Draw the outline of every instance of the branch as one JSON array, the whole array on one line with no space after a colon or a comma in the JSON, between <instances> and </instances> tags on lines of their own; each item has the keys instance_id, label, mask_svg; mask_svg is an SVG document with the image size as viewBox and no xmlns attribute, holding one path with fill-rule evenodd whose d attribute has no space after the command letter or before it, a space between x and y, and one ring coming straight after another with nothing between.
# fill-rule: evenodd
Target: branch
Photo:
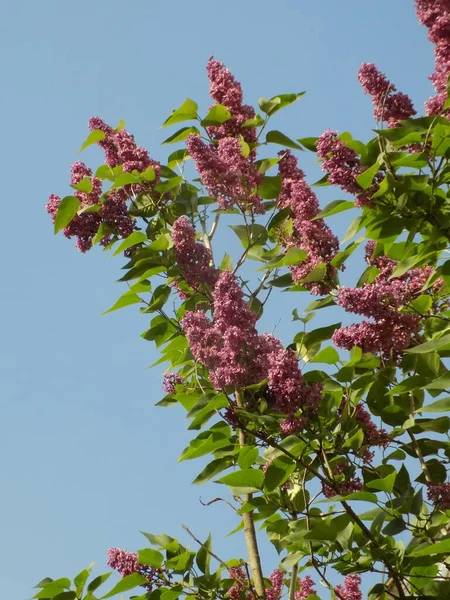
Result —
<instances>
[{"instance_id":1,"label":"branch","mask_svg":"<svg viewBox=\"0 0 450 600\"><path fill-rule=\"evenodd\" d=\"M264 580L256 533L253 517L253 511L243 513L242 517L250 567L252 572L252 576L257 597L264 599L266 598ZM241 447L246 446L246 437L244 431L239 428L239 443ZM243 404L242 397L238 391L235 395L237 407L244 408ZM246 494L243 499L248 502L252 500L252 494Z\"/></svg>"},{"instance_id":2,"label":"branch","mask_svg":"<svg viewBox=\"0 0 450 600\"><path fill-rule=\"evenodd\" d=\"M187 526L183 525L182 526L183 528L194 540L197 543L212 557L219 562L220 565L228 569L228 565L214 553L206 547L206 545L199 540L188 528Z\"/></svg>"}]
</instances>

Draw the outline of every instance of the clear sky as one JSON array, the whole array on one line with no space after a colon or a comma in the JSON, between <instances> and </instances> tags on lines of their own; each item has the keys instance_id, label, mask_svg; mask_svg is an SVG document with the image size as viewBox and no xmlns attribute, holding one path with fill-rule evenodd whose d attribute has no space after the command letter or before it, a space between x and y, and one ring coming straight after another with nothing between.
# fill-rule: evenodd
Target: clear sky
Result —
<instances>
[{"instance_id":1,"label":"clear sky","mask_svg":"<svg viewBox=\"0 0 450 600\"><path fill-rule=\"evenodd\" d=\"M172 534L187 541L180 524L185 523L202 539L212 530L217 552L226 559L245 552L240 537L224 537L236 524L236 519L220 502L204 509L198 498L210 499L222 491L216 484L201 488L188 485L202 467L202 462L175 464L188 439L182 410L153 408L162 395L160 387L162 368L146 369L158 357L152 344L139 339L149 320L132 308L107 316L99 316L122 292L116 281L121 262L97 250L83 256L62 236L54 237L45 206L49 193L68 194L69 165L80 157L74 154L86 136L89 116L100 115L114 126L122 117L139 143L148 147L155 159L167 154L157 146L170 133L157 128L187 95L208 106L205 65L210 54L225 62L244 85L246 102L256 103L258 97L307 89L307 95L291 109L281 113L274 124L293 138L318 135L325 129L351 130L359 139L367 139L374 124L369 97L365 97L356 79L360 62L375 62L401 90L410 94L419 110L433 91L426 77L433 69L432 48L415 18L413 0L344 0L247 0L172 2L161 0L108 1L2 0L0 24L0 55L2 90L0 97L3 216L0 363L1 414L0 427L0 595L7 600L24 600L33 594L31 587L45 576L72 576L95 560L97 573L105 571L106 551L112 545L133 551L146 545L138 530ZM324 203L342 196L328 189L318 193Z\"/></svg>"}]
</instances>

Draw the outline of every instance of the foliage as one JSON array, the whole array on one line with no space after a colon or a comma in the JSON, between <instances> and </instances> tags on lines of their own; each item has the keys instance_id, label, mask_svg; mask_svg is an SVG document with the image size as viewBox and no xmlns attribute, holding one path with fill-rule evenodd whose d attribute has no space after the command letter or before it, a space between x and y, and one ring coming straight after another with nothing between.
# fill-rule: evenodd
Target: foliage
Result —
<instances>
[{"instance_id":1,"label":"foliage","mask_svg":"<svg viewBox=\"0 0 450 600\"><path fill-rule=\"evenodd\" d=\"M57 230L76 237L79 250L86 251L96 244L127 257L121 280L128 288L107 312L135 304L152 320L142 338L154 342L167 369L161 406L180 405L186 411L194 437L180 456L183 461L207 456L210 460L193 483L214 480L229 489L247 542L248 560L221 560L213 551L210 538L202 542L189 532L197 545L196 553L167 535L144 534L151 545L135 554L111 548L108 561L123 577L109 592L98 592L110 573L89 580L90 568L70 579L42 580L35 598L58 600L97 600L134 589L137 598L172 600L182 596L278 600L286 592L290 599L318 598L308 570L339 600L361 600L360 581L369 572L379 578L368 599L449 597L450 593L450 484L447 480L450 420L450 377L446 360L450 355L450 201L450 128L447 89L435 75L437 97L427 103L427 115L418 118L410 100L371 65L362 65L359 79L373 101L376 119L383 121L367 144L329 130L317 138L293 139L275 129L266 132L273 115L300 99L303 93L282 94L259 102L260 113L243 103L241 86L223 65L211 58L207 66L213 107L201 118L197 103L188 98L167 119L163 126L182 125L163 144L182 143L164 165L152 159L121 124L115 130L96 117L90 120L91 133L80 149L96 143L105 151L105 163L94 172L79 161L72 166L72 196L51 196L47 207ZM258 331L258 322L280 291L316 295L302 316L293 312L293 328L299 327L285 348L278 339ZM333 201L321 211L316 195L298 166L293 150L316 151L326 175L319 185L336 185L347 193L347 199ZM438 2L417 2L419 19L429 28L431 41L437 45L437 73L447 32L438 27ZM281 566L267 577L257 548L256 521L280 554ZM335 306L365 319L343 327L341 323L311 328L315 312ZM339 285L340 273L365 240L365 267L352 287ZM212 249L220 226L229 227L239 253L234 261L228 253L218 262ZM356 207L359 212L340 243L324 219ZM190 180L189 158L193 160L199 179ZM241 275L246 264L256 265L253 276Z\"/></svg>"}]
</instances>

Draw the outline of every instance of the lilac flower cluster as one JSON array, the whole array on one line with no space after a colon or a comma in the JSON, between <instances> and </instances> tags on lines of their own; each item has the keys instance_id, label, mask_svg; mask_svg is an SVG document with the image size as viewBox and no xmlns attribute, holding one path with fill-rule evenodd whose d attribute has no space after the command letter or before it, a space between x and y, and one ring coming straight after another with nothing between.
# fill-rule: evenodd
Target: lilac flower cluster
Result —
<instances>
[{"instance_id":1,"label":"lilac flower cluster","mask_svg":"<svg viewBox=\"0 0 450 600\"><path fill-rule=\"evenodd\" d=\"M374 107L374 116L377 121L387 121L389 127L394 127L398 125L398 121L410 118L416 113L411 100L407 95L401 92L396 92L396 87L387 79L385 75L378 70L375 64L369 63L363 63L360 68L358 78L366 94L372 95L372 103Z\"/></svg>"},{"instance_id":2,"label":"lilac flower cluster","mask_svg":"<svg viewBox=\"0 0 450 600\"><path fill-rule=\"evenodd\" d=\"M448 77L450 73L450 0L416 0L416 11L419 22L427 27L428 31L428 38L435 46L435 68L434 72L430 77L435 87L437 94L429 99L426 103L426 110L429 115L441 113L447 96L446 86Z\"/></svg>"},{"instance_id":3,"label":"lilac flower cluster","mask_svg":"<svg viewBox=\"0 0 450 600\"><path fill-rule=\"evenodd\" d=\"M312 412L320 401L321 384L305 385L295 353L282 347L280 342L270 335L259 335L256 328L256 315L244 300L243 293L232 271L223 271L219 276L213 292L213 322L201 311L185 313L182 323L193 356L208 369L211 381L216 389L225 389L229 387L244 387L267 379L270 398L275 409L292 417L299 408ZM294 421L297 427L304 426L304 420Z\"/></svg>"},{"instance_id":4,"label":"lilac flower cluster","mask_svg":"<svg viewBox=\"0 0 450 600\"><path fill-rule=\"evenodd\" d=\"M74 196L80 200L80 209L85 209L98 204L98 209L92 212L88 211L74 217L73 221L62 231L67 238L77 237L76 247L82 252L88 251L92 246L92 241L98 230L100 225L104 223L107 233L103 238L100 243L105 246L110 242L112 233L121 238L126 238L132 233L135 227L135 219L128 214L127 201L132 193L136 194L143 190L140 186L127 185L122 188L112 190L102 196L102 183L101 179L92 175L92 171L83 162L77 161L71 166L71 185L77 185L85 178L89 178L91 183L91 190L87 193L78 190L74 191ZM102 130L105 134L105 138L97 143L105 150L105 163L112 168L121 165L124 172L130 172L134 170L143 171L150 166L155 170L156 178L147 186L152 187L158 182L160 167L158 163L149 158L147 150L136 145L133 137L124 129L117 131L113 129L98 117L92 117L89 122L89 129L94 130ZM50 195L46 209L54 221L61 201L60 197L56 195Z\"/></svg>"},{"instance_id":5,"label":"lilac flower cluster","mask_svg":"<svg viewBox=\"0 0 450 600\"><path fill-rule=\"evenodd\" d=\"M350 349L354 346L359 346L365 352L379 353L387 358L398 355L404 350L410 346L420 327L420 316L400 311L419 295L432 270L428 267L413 269L398 278L390 278L396 263L385 257L373 258L374 264L381 264L381 270L373 282L364 284L361 288L354 288L344 287L340 289L337 298L337 303L348 312L364 315L373 321L366 321L336 330L333 335L333 342L339 347Z\"/></svg>"},{"instance_id":6,"label":"lilac flower cluster","mask_svg":"<svg viewBox=\"0 0 450 600\"><path fill-rule=\"evenodd\" d=\"M381 179L381 175L377 174L374 178L373 184L368 190L364 190L357 182L356 178L368 168L362 165L359 160L355 151L347 146L344 142L339 139L336 132L331 130L326 130L319 138L316 144L318 157L322 159L322 170L327 172L329 182L340 187L345 191L356 196L355 202L355 206L361 207L371 205L371 199L373 195L378 189L378 183Z\"/></svg>"},{"instance_id":7,"label":"lilac flower cluster","mask_svg":"<svg viewBox=\"0 0 450 600\"><path fill-rule=\"evenodd\" d=\"M372 420L368 410L367 412L360 402L355 408L355 416L356 420L362 427L364 434L364 443L370 446L378 446L385 447L390 441L388 433L385 429L379 429Z\"/></svg>"},{"instance_id":8,"label":"lilac flower cluster","mask_svg":"<svg viewBox=\"0 0 450 600\"><path fill-rule=\"evenodd\" d=\"M361 577L358 573L353 575L347 575L344 579L344 585L337 585L335 589L340 596L344 600L362 600L362 593L360 589L361 583Z\"/></svg>"},{"instance_id":9,"label":"lilac flower cluster","mask_svg":"<svg viewBox=\"0 0 450 600\"><path fill-rule=\"evenodd\" d=\"M115 190L106 194L97 212L85 212L75 216L69 225L64 228L63 233L68 238L77 237L76 247L83 253L92 248L92 241L101 223L105 224L109 230L123 238L127 237L134 229L135 221L128 213L126 202L127 194L122 190ZM80 209L87 208L99 204L102 190L102 183L100 179L92 176L92 171L82 162L78 161L71 166L71 184L76 185L85 178L90 178L92 190L88 193L77 190L73 193L80 201ZM61 197L51 194L46 209L54 221L61 201ZM110 235L106 235L101 242L103 246L110 242Z\"/></svg>"},{"instance_id":10,"label":"lilac flower cluster","mask_svg":"<svg viewBox=\"0 0 450 600\"><path fill-rule=\"evenodd\" d=\"M160 570L139 563L137 554L128 552L119 548L110 548L108 551L108 556L107 565L118 571L122 578L137 572L147 578L148 582L142 585L149 590L151 590L153 584L157 583L158 576Z\"/></svg>"},{"instance_id":11,"label":"lilac flower cluster","mask_svg":"<svg viewBox=\"0 0 450 600\"><path fill-rule=\"evenodd\" d=\"M441 509L444 510L450 509L450 483L427 483L428 491L428 499L434 504Z\"/></svg>"},{"instance_id":12,"label":"lilac flower cluster","mask_svg":"<svg viewBox=\"0 0 450 600\"><path fill-rule=\"evenodd\" d=\"M336 482L333 487L323 482L322 485L322 491L326 498L332 498L338 494L345 495L362 490L362 484L361 480L353 475L345 481L341 482ZM347 465L343 464L343 466L339 465L334 469L334 474L339 475L345 467Z\"/></svg>"},{"instance_id":13,"label":"lilac flower cluster","mask_svg":"<svg viewBox=\"0 0 450 600\"><path fill-rule=\"evenodd\" d=\"M105 152L105 163L112 168L122 164L123 172L132 172L134 169L140 172L144 171L150 166L155 170L156 176L154 183L158 181L160 170L160 166L158 162L151 159L146 149L137 145L133 137L127 130L123 129L117 131L112 128L99 117L92 117L89 121L89 128L91 131L98 130L103 131L105 138L97 143Z\"/></svg>"},{"instance_id":14,"label":"lilac flower cluster","mask_svg":"<svg viewBox=\"0 0 450 600\"><path fill-rule=\"evenodd\" d=\"M314 583L312 579L308 574L304 577L298 579L298 589L295 593L295 600L306 600L310 595L317 594Z\"/></svg>"},{"instance_id":15,"label":"lilac flower cluster","mask_svg":"<svg viewBox=\"0 0 450 600\"><path fill-rule=\"evenodd\" d=\"M201 284L206 284L212 286L216 282L218 274L217 270L211 266L211 262L212 258L210 250L202 243L196 242L195 231L187 216L182 216L175 221L172 228L172 240L174 244L176 261L180 265L185 280L189 286L196 288Z\"/></svg>"},{"instance_id":16,"label":"lilac flower cluster","mask_svg":"<svg viewBox=\"0 0 450 600\"><path fill-rule=\"evenodd\" d=\"M247 600L253 600L253 594L249 591L249 587L250 588L247 576L243 568L239 566L240 567L231 567L228 571L229 577L234 580L234 584L228 591L229 596L233 600L242 600L242 592L246 592L246 596Z\"/></svg>"},{"instance_id":17,"label":"lilac flower cluster","mask_svg":"<svg viewBox=\"0 0 450 600\"><path fill-rule=\"evenodd\" d=\"M198 134L191 134L186 141L186 145L190 154L194 160L202 182L206 187L211 195L217 197L220 209L226 210L236 204L243 209L251 209L257 214L263 214L265 210L261 197L257 193L257 189L262 180L262 174L257 171L253 156L243 156L240 138L232 137L222 137L217 144L206 144Z\"/></svg>"},{"instance_id":18,"label":"lilac flower cluster","mask_svg":"<svg viewBox=\"0 0 450 600\"><path fill-rule=\"evenodd\" d=\"M164 375L162 387L164 392L168 394L174 394L176 391L176 386L184 383L184 377L176 373L168 373Z\"/></svg>"},{"instance_id":19,"label":"lilac flower cluster","mask_svg":"<svg viewBox=\"0 0 450 600\"><path fill-rule=\"evenodd\" d=\"M267 600L279 600L281 596L284 582L284 575L281 570L275 569L269 577L271 583L273 587L266 589L266 596Z\"/></svg>"},{"instance_id":20,"label":"lilac flower cluster","mask_svg":"<svg viewBox=\"0 0 450 600\"><path fill-rule=\"evenodd\" d=\"M248 144L256 142L256 128L252 127L242 127L244 122L255 117L255 112L252 106L243 104L243 94L241 85L234 77L229 69L222 63L210 57L206 67L210 84L210 94L213 100L217 103L227 107L232 116L229 120L218 126L211 126L207 128L209 134L213 139L218 140L228 137L239 137L240 134Z\"/></svg>"},{"instance_id":21,"label":"lilac flower cluster","mask_svg":"<svg viewBox=\"0 0 450 600\"><path fill-rule=\"evenodd\" d=\"M288 149L278 154L282 156L279 162L279 171L282 183L278 201L279 208L290 207L293 218L293 232L286 241L287 247L297 247L307 251L307 258L301 263L290 268L294 281L299 281L308 275L316 267L320 264L326 264L327 272L323 282L313 282L303 284L314 294L322 295L328 293L331 289L331 282L337 271L330 263L339 250L339 241L322 219L312 220L320 211L317 197L306 182L304 173L297 165L297 160Z\"/></svg>"}]
</instances>

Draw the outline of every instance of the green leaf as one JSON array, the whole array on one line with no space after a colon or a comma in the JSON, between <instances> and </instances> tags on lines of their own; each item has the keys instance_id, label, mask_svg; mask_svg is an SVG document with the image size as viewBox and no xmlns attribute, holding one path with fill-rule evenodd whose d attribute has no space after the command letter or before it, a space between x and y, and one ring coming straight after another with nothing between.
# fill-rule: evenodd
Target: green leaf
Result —
<instances>
[{"instance_id":1,"label":"green leaf","mask_svg":"<svg viewBox=\"0 0 450 600\"><path fill-rule=\"evenodd\" d=\"M334 347L329 346L324 348L315 355L310 361L310 362L314 363L319 362L317 363L335 364L339 362L340 358L338 353Z\"/></svg>"},{"instance_id":2,"label":"green leaf","mask_svg":"<svg viewBox=\"0 0 450 600\"><path fill-rule=\"evenodd\" d=\"M258 194L264 199L271 199L275 198L279 195L281 188L281 176L264 176L262 182L258 188Z\"/></svg>"},{"instance_id":3,"label":"green leaf","mask_svg":"<svg viewBox=\"0 0 450 600\"><path fill-rule=\"evenodd\" d=\"M66 227L73 219L76 215L80 205L80 200L73 196L67 196L62 199L60 203L55 217L54 232L56 234L62 229Z\"/></svg>"},{"instance_id":4,"label":"green leaf","mask_svg":"<svg viewBox=\"0 0 450 600\"><path fill-rule=\"evenodd\" d=\"M148 582L147 578L142 575L138 573L134 573L127 576L122 579L114 586L110 592L100 598L102 600L137 587L144 583Z\"/></svg>"},{"instance_id":5,"label":"green leaf","mask_svg":"<svg viewBox=\"0 0 450 600\"><path fill-rule=\"evenodd\" d=\"M125 238L123 241L114 252L111 256L115 256L123 252L129 248L140 243L142 243L148 240L147 235L143 232L139 231L135 231Z\"/></svg>"},{"instance_id":6,"label":"green leaf","mask_svg":"<svg viewBox=\"0 0 450 600\"><path fill-rule=\"evenodd\" d=\"M369 492L354 492L347 495L337 495L330 498L324 499L319 501L318 503L328 503L340 501L342 500L347 501L352 501L350 500L368 502L377 504L378 500L376 495Z\"/></svg>"},{"instance_id":7,"label":"green leaf","mask_svg":"<svg viewBox=\"0 0 450 600\"><path fill-rule=\"evenodd\" d=\"M145 310L146 313L150 312L154 312L161 309L169 298L171 291L171 287L163 284L157 287L154 292L148 306Z\"/></svg>"},{"instance_id":8,"label":"green leaf","mask_svg":"<svg viewBox=\"0 0 450 600\"><path fill-rule=\"evenodd\" d=\"M259 99L259 105L262 111L268 115L272 115L279 110L293 103L303 96L305 92L300 93L286 94L282 94L274 97L269 100L262 98Z\"/></svg>"},{"instance_id":9,"label":"green leaf","mask_svg":"<svg viewBox=\"0 0 450 600\"><path fill-rule=\"evenodd\" d=\"M448 554L450 551L450 539L444 539L446 540L435 541L430 545L424 548L416 550L410 553L409 556L427 556L437 554L444 554L442 553Z\"/></svg>"},{"instance_id":10,"label":"green leaf","mask_svg":"<svg viewBox=\"0 0 450 600\"><path fill-rule=\"evenodd\" d=\"M339 322L334 324L313 330L307 333L301 342L308 348L314 345L323 341L330 339L335 330L341 327L342 323Z\"/></svg>"},{"instance_id":11,"label":"green leaf","mask_svg":"<svg viewBox=\"0 0 450 600\"><path fill-rule=\"evenodd\" d=\"M138 550L137 555L138 553L138 561L140 564L147 565L158 568L161 567L164 560L164 557L162 553L156 550L149 548L145 548L147 549Z\"/></svg>"},{"instance_id":12,"label":"green leaf","mask_svg":"<svg viewBox=\"0 0 450 600\"><path fill-rule=\"evenodd\" d=\"M250 245L264 245L267 240L268 236L267 231L264 226L257 224L247 226L243 225L235 225L230 227L237 235L243 247L246 248Z\"/></svg>"},{"instance_id":13,"label":"green leaf","mask_svg":"<svg viewBox=\"0 0 450 600\"><path fill-rule=\"evenodd\" d=\"M219 473L220 473L232 466L234 463L234 459L226 456L226 457L217 458L209 463L193 481L192 483L197 485L202 484L208 481Z\"/></svg>"},{"instance_id":14,"label":"green leaf","mask_svg":"<svg viewBox=\"0 0 450 600\"><path fill-rule=\"evenodd\" d=\"M162 142L162 145L174 143L184 141L191 134L198 134L199 130L193 126L188 127L184 127L179 130L170 136Z\"/></svg>"},{"instance_id":15,"label":"green leaf","mask_svg":"<svg viewBox=\"0 0 450 600\"><path fill-rule=\"evenodd\" d=\"M426 412L430 412L432 413L437 412L437 413L450 411L450 397L445 397L434 402L430 404L417 409L415 412L417 413Z\"/></svg>"},{"instance_id":16,"label":"green leaf","mask_svg":"<svg viewBox=\"0 0 450 600\"><path fill-rule=\"evenodd\" d=\"M111 576L112 572L109 572L104 574L100 575L95 578L88 584L87 589L88 593L92 593L93 592L99 587Z\"/></svg>"},{"instance_id":17,"label":"green leaf","mask_svg":"<svg viewBox=\"0 0 450 600\"><path fill-rule=\"evenodd\" d=\"M372 184L373 180L379 169L379 163L377 162L356 177L356 182L364 189L368 189Z\"/></svg>"},{"instance_id":18,"label":"green leaf","mask_svg":"<svg viewBox=\"0 0 450 600\"><path fill-rule=\"evenodd\" d=\"M183 181L183 177L181 176L177 176L171 178L164 182L157 185L154 189L159 193L163 194L180 185Z\"/></svg>"},{"instance_id":19,"label":"green leaf","mask_svg":"<svg viewBox=\"0 0 450 600\"><path fill-rule=\"evenodd\" d=\"M199 435L196 439L191 441L190 445L183 451L179 459L179 463L185 460L190 460L213 452L230 444L229 436L219 430L213 431L210 430Z\"/></svg>"},{"instance_id":20,"label":"green leaf","mask_svg":"<svg viewBox=\"0 0 450 600\"><path fill-rule=\"evenodd\" d=\"M96 130L91 131L87 138L78 151L78 153L82 152L83 150L93 144L105 139L105 133L101 130L96 129Z\"/></svg>"},{"instance_id":21,"label":"green leaf","mask_svg":"<svg viewBox=\"0 0 450 600\"><path fill-rule=\"evenodd\" d=\"M74 579L74 584L76 588L76 596L81 598L83 594L83 590L87 580L91 573L94 563L93 563L87 568L82 570Z\"/></svg>"},{"instance_id":22,"label":"green leaf","mask_svg":"<svg viewBox=\"0 0 450 600\"><path fill-rule=\"evenodd\" d=\"M364 222L363 217L359 216L354 219L350 224L347 230L343 240L341 241L341 245L343 244L352 238L363 226Z\"/></svg>"},{"instance_id":23,"label":"green leaf","mask_svg":"<svg viewBox=\"0 0 450 600\"><path fill-rule=\"evenodd\" d=\"M434 129L432 147L433 152L437 156L445 156L450 147L450 126L439 123Z\"/></svg>"},{"instance_id":24,"label":"green leaf","mask_svg":"<svg viewBox=\"0 0 450 600\"><path fill-rule=\"evenodd\" d=\"M270 493L286 482L296 467L296 462L285 456L277 458L270 463L264 476L264 487Z\"/></svg>"},{"instance_id":25,"label":"green leaf","mask_svg":"<svg viewBox=\"0 0 450 600\"><path fill-rule=\"evenodd\" d=\"M431 352L437 350L444 348L450 347L450 333L435 340L428 341L424 343L414 347L405 351L408 353L415 354L419 354Z\"/></svg>"},{"instance_id":26,"label":"green leaf","mask_svg":"<svg viewBox=\"0 0 450 600\"><path fill-rule=\"evenodd\" d=\"M243 446L240 450L238 456L238 464L241 469L245 470L250 468L254 464L258 457L259 453L257 448L253 446Z\"/></svg>"},{"instance_id":27,"label":"green leaf","mask_svg":"<svg viewBox=\"0 0 450 600\"><path fill-rule=\"evenodd\" d=\"M264 476L262 470L258 469L243 469L245 470L236 471L222 477L216 482L222 483L230 487L237 488L250 488L257 491L263 488Z\"/></svg>"},{"instance_id":28,"label":"green leaf","mask_svg":"<svg viewBox=\"0 0 450 600\"><path fill-rule=\"evenodd\" d=\"M93 187L92 181L89 177L85 176L78 184L73 184L71 187L75 189L83 192L87 194L88 194L92 191Z\"/></svg>"},{"instance_id":29,"label":"green leaf","mask_svg":"<svg viewBox=\"0 0 450 600\"><path fill-rule=\"evenodd\" d=\"M312 220L322 219L323 218L334 215L347 210L355 208L354 202L343 200L335 200L330 203L316 216Z\"/></svg>"},{"instance_id":30,"label":"green leaf","mask_svg":"<svg viewBox=\"0 0 450 600\"><path fill-rule=\"evenodd\" d=\"M293 140L281 132L277 130L271 130L266 135L266 143L273 143L277 144L294 149L303 150L301 146Z\"/></svg>"},{"instance_id":31,"label":"green leaf","mask_svg":"<svg viewBox=\"0 0 450 600\"><path fill-rule=\"evenodd\" d=\"M392 493L394 487L396 476L396 471L392 466L392 472L385 477L381 479L374 480L366 483L366 487L373 489L382 491L388 493Z\"/></svg>"},{"instance_id":32,"label":"green leaf","mask_svg":"<svg viewBox=\"0 0 450 600\"><path fill-rule=\"evenodd\" d=\"M209 574L209 570L211 558L211 554L210 554L212 543L211 535L209 533L208 537L204 543L200 548L197 553L196 558L196 563L202 573Z\"/></svg>"},{"instance_id":33,"label":"green leaf","mask_svg":"<svg viewBox=\"0 0 450 600\"><path fill-rule=\"evenodd\" d=\"M177 109L173 111L163 124L162 127L166 127L173 124L183 121L197 119L198 104L189 98L186 98L182 105Z\"/></svg>"},{"instance_id":34,"label":"green leaf","mask_svg":"<svg viewBox=\"0 0 450 600\"><path fill-rule=\"evenodd\" d=\"M56 580L52 580L47 583L41 585L42 589L33 596L33 598L39 598L46 599L51 598L56 595L70 588L71 582L68 578L61 578Z\"/></svg>"},{"instance_id":35,"label":"green leaf","mask_svg":"<svg viewBox=\"0 0 450 600\"><path fill-rule=\"evenodd\" d=\"M304 138L300 138L296 140L302 145L302 146L311 151L315 153L317 150L316 145L318 138L316 137L306 137Z\"/></svg>"},{"instance_id":36,"label":"green leaf","mask_svg":"<svg viewBox=\"0 0 450 600\"><path fill-rule=\"evenodd\" d=\"M360 449L364 442L364 433L362 429L358 429L356 433L347 439L343 445L344 448L350 448L354 450L354 451L358 451Z\"/></svg>"},{"instance_id":37,"label":"green leaf","mask_svg":"<svg viewBox=\"0 0 450 600\"><path fill-rule=\"evenodd\" d=\"M219 125L227 121L231 118L231 114L229 110L226 106L220 104L216 104L211 108L205 118L201 122L202 127L210 126L214 126Z\"/></svg>"}]
</instances>

